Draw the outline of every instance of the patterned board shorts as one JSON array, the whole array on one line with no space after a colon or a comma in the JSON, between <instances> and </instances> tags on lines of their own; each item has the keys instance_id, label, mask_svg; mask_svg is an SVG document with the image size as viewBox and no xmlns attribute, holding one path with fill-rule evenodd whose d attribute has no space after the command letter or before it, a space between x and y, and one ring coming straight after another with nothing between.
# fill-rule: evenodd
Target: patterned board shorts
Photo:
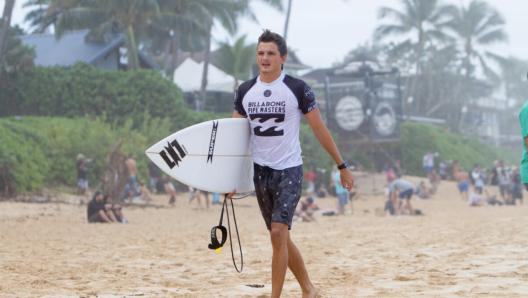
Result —
<instances>
[{"instance_id":1,"label":"patterned board shorts","mask_svg":"<svg viewBox=\"0 0 528 298\"><path fill-rule=\"evenodd\" d=\"M78 189L87 189L88 187L88 181L87 179L79 178L78 181Z\"/></svg>"},{"instance_id":2,"label":"patterned board shorts","mask_svg":"<svg viewBox=\"0 0 528 298\"><path fill-rule=\"evenodd\" d=\"M268 230L271 230L271 222L287 224L290 231L293 216L301 195L303 171L302 170L302 165L282 170L275 170L267 167L254 164L254 182L256 194L260 209Z\"/></svg>"}]
</instances>

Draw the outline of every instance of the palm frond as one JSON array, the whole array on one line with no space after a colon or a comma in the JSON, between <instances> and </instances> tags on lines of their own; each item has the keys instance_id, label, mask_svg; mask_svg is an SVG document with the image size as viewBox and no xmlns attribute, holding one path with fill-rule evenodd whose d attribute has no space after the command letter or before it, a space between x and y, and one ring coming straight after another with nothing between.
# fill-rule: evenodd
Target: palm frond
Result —
<instances>
[{"instance_id":1,"label":"palm frond","mask_svg":"<svg viewBox=\"0 0 528 298\"><path fill-rule=\"evenodd\" d=\"M58 39L66 32L71 30L84 29L93 29L103 23L107 22L107 17L105 16L105 12L94 8L83 7L79 7L68 10L61 14L58 20L58 24L56 30L56 35Z\"/></svg>"},{"instance_id":2,"label":"palm frond","mask_svg":"<svg viewBox=\"0 0 528 298\"><path fill-rule=\"evenodd\" d=\"M400 25L381 25L376 28L374 35L374 39L376 40L380 40L388 36L393 35L402 35L410 32L412 28L406 27L404 27Z\"/></svg>"},{"instance_id":3,"label":"palm frond","mask_svg":"<svg viewBox=\"0 0 528 298\"><path fill-rule=\"evenodd\" d=\"M478 44L485 45L501 41L507 41L508 37L506 33L504 32L502 28L498 28L483 35L478 37L476 41L477 41Z\"/></svg>"}]
</instances>

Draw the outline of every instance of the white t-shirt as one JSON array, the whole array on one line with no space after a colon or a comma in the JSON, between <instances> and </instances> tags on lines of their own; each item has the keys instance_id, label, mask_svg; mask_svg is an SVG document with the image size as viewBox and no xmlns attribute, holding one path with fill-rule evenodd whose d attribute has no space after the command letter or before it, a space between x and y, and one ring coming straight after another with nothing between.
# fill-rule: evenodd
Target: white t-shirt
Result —
<instances>
[{"instance_id":1,"label":"white t-shirt","mask_svg":"<svg viewBox=\"0 0 528 298\"><path fill-rule=\"evenodd\" d=\"M389 186L390 190L395 191L393 190L397 190L400 192L407 191L405 190L413 189L414 191L414 185L410 182L401 178L396 178Z\"/></svg>"},{"instance_id":2,"label":"white t-shirt","mask_svg":"<svg viewBox=\"0 0 528 298\"><path fill-rule=\"evenodd\" d=\"M434 155L432 154L426 154L423 158L423 166L434 167Z\"/></svg>"},{"instance_id":3,"label":"white t-shirt","mask_svg":"<svg viewBox=\"0 0 528 298\"><path fill-rule=\"evenodd\" d=\"M485 200L482 196L477 194L473 192L469 197L468 200L468 206L479 206L480 202L485 201Z\"/></svg>"},{"instance_id":4,"label":"white t-shirt","mask_svg":"<svg viewBox=\"0 0 528 298\"><path fill-rule=\"evenodd\" d=\"M483 174L481 172L476 169L474 169L471 173L472 176L476 187L483 187L485 186L484 179L485 178Z\"/></svg>"},{"instance_id":5,"label":"white t-shirt","mask_svg":"<svg viewBox=\"0 0 528 298\"><path fill-rule=\"evenodd\" d=\"M265 83L261 81L259 76L240 85L235 94L234 108L237 113L248 118L251 128L251 146L252 160L257 164L279 170L302 165L301 150L299 136L299 131L302 114L306 114L317 107L313 92L309 86L303 81L282 73L279 78L271 83Z\"/></svg>"}]
</instances>

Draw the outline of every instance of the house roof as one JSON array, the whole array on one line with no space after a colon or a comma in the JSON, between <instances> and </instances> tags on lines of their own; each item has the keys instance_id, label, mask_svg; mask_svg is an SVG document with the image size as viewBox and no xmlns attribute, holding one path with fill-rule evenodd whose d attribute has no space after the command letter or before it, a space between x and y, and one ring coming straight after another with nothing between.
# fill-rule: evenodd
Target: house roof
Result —
<instances>
[{"instance_id":1,"label":"house roof","mask_svg":"<svg viewBox=\"0 0 528 298\"><path fill-rule=\"evenodd\" d=\"M37 34L18 36L21 40L23 44L31 47L35 46L36 52L35 64L41 66L53 66L57 65L69 68L79 61L91 64L96 60L123 45L125 41L124 35L120 34L107 37L105 42L92 42L86 41L86 36L91 30L77 30L66 33L58 40L54 34ZM138 55L141 60L154 69L161 70L155 63L139 50Z\"/></svg>"}]
</instances>

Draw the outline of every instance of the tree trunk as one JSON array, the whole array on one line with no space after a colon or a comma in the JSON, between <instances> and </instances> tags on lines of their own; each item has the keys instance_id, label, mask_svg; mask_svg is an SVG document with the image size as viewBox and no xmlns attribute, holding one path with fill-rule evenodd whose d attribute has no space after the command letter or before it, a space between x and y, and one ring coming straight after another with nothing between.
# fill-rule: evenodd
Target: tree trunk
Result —
<instances>
[{"instance_id":1,"label":"tree trunk","mask_svg":"<svg viewBox=\"0 0 528 298\"><path fill-rule=\"evenodd\" d=\"M137 47L135 42L134 33L132 25L128 25L127 40L127 50L128 66L128 70L135 70L139 68L139 61L137 51Z\"/></svg>"},{"instance_id":2,"label":"tree trunk","mask_svg":"<svg viewBox=\"0 0 528 298\"><path fill-rule=\"evenodd\" d=\"M415 95L415 91L419 76L420 68L421 64L420 63L421 56L423 51L424 43L423 38L420 37L418 44L417 54L416 69L416 73L412 81L410 89L408 92L408 96L413 96L416 103L418 112L419 112L420 108L420 105L419 100Z\"/></svg>"},{"instance_id":3,"label":"tree trunk","mask_svg":"<svg viewBox=\"0 0 528 298\"><path fill-rule=\"evenodd\" d=\"M173 76L177 66L177 58L180 44L181 32L178 30L174 30L174 33L172 37L172 50L169 67L169 70L167 74L169 76Z\"/></svg>"},{"instance_id":4,"label":"tree trunk","mask_svg":"<svg viewBox=\"0 0 528 298\"><path fill-rule=\"evenodd\" d=\"M6 0L4 8L3 16L1 21L0 34L0 66L2 65L7 49L7 45L9 41L10 23L15 2L15 0Z\"/></svg>"},{"instance_id":5,"label":"tree trunk","mask_svg":"<svg viewBox=\"0 0 528 298\"><path fill-rule=\"evenodd\" d=\"M207 83L208 67L210 60L210 52L211 38L212 24L212 20L208 20L207 27L208 30L205 38L204 53L204 61L203 59L204 64L201 88L199 96L199 100L203 108L204 106L205 108L206 91Z\"/></svg>"},{"instance_id":6,"label":"tree trunk","mask_svg":"<svg viewBox=\"0 0 528 298\"><path fill-rule=\"evenodd\" d=\"M119 203L122 196L124 187L128 182L130 177L125 162L126 157L121 153L122 141L121 141L114 144L107 156L103 171L100 177L97 189L101 190L104 193L110 195L114 203Z\"/></svg>"},{"instance_id":7,"label":"tree trunk","mask_svg":"<svg viewBox=\"0 0 528 298\"><path fill-rule=\"evenodd\" d=\"M287 39L287 35L289 24L290 16L291 12L292 0L289 0L288 5L288 7L286 15L285 27L284 32L284 36L285 42Z\"/></svg>"}]
</instances>

